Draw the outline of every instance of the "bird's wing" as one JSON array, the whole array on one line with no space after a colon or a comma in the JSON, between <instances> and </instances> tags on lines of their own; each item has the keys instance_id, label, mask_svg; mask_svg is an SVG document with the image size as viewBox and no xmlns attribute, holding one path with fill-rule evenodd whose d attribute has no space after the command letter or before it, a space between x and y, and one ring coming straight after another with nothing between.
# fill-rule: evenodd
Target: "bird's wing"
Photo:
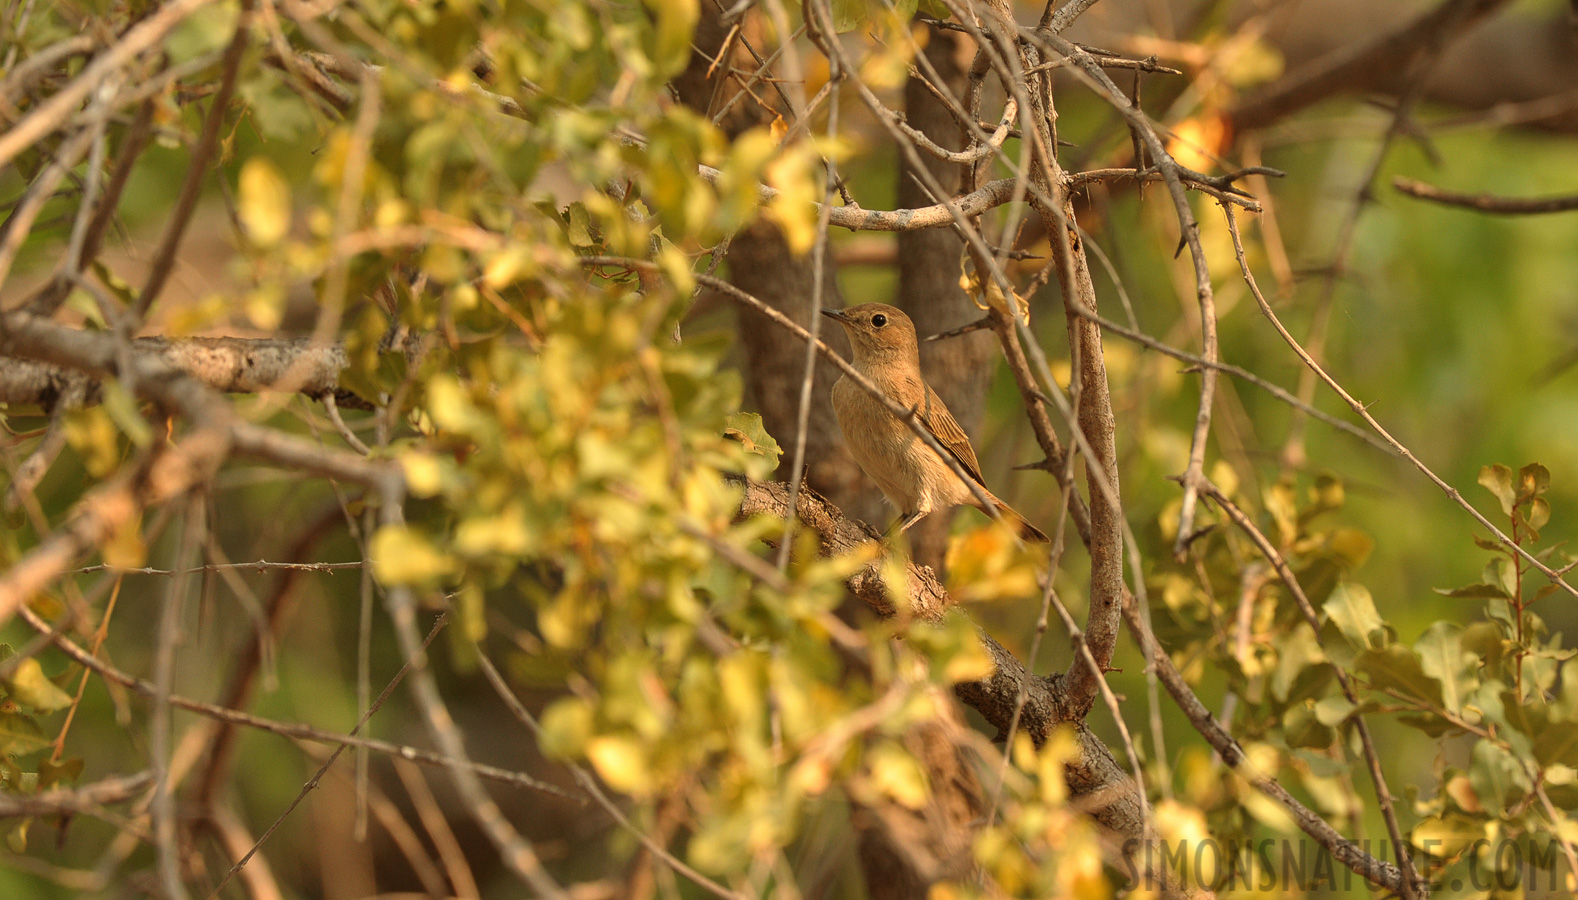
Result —
<instances>
[{"instance_id":1,"label":"bird's wing","mask_svg":"<svg viewBox=\"0 0 1578 900\"><path fill-rule=\"evenodd\" d=\"M984 486L984 479L981 474L977 457L968 437L941 399L929 385L924 385L924 401L917 413L922 424L952 453L975 480Z\"/></svg>"}]
</instances>

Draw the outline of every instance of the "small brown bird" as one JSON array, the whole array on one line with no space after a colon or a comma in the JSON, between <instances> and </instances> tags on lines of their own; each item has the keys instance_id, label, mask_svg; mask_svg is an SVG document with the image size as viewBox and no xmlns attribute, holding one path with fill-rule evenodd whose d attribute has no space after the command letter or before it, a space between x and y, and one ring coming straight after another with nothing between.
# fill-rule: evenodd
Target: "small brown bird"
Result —
<instances>
[{"instance_id":1,"label":"small brown bird","mask_svg":"<svg viewBox=\"0 0 1578 900\"><path fill-rule=\"evenodd\" d=\"M857 383L845 375L832 388L832 404L842 432L855 460L901 514L898 531L905 531L930 512L966 503L986 511L974 492L942 458L905 423ZM1024 539L1048 542L1046 535L985 488L976 454L968 438L940 398L922 379L916 330L906 314L891 305L868 303L841 310L821 310L843 326L854 349L853 367L900 405L915 410L919 421L974 480L997 513L1016 526Z\"/></svg>"}]
</instances>

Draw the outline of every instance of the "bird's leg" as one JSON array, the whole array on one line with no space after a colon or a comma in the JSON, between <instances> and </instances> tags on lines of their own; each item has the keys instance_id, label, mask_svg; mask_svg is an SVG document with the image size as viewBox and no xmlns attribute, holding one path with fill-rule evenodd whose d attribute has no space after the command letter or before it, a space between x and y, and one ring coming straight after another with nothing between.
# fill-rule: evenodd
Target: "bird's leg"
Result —
<instances>
[{"instance_id":1,"label":"bird's leg","mask_svg":"<svg viewBox=\"0 0 1578 900\"><path fill-rule=\"evenodd\" d=\"M903 514L891 524L884 534L882 540L882 544L890 549L898 547L898 539L913 525L927 514L923 512L917 511Z\"/></svg>"}]
</instances>

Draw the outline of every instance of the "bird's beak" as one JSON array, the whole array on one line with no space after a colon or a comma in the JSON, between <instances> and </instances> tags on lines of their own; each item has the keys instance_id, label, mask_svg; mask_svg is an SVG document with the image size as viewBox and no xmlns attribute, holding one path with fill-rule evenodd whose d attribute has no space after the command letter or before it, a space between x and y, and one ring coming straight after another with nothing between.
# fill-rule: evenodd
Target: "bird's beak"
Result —
<instances>
[{"instance_id":1,"label":"bird's beak","mask_svg":"<svg viewBox=\"0 0 1578 900\"><path fill-rule=\"evenodd\" d=\"M846 320L846 314L841 310L824 308L820 310L822 314L842 323Z\"/></svg>"}]
</instances>

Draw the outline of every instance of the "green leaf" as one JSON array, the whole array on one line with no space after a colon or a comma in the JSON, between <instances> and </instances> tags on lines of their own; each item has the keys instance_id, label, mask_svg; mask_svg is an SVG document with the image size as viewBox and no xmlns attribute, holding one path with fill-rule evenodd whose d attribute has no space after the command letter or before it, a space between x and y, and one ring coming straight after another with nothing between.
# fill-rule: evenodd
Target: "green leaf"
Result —
<instances>
[{"instance_id":1,"label":"green leaf","mask_svg":"<svg viewBox=\"0 0 1578 900\"><path fill-rule=\"evenodd\" d=\"M1578 722L1561 720L1547 722L1533 735L1532 750L1535 757L1542 765L1562 764L1578 767Z\"/></svg>"},{"instance_id":2,"label":"green leaf","mask_svg":"<svg viewBox=\"0 0 1578 900\"><path fill-rule=\"evenodd\" d=\"M1521 763L1503 747L1491 740L1480 740L1473 749L1469 771L1469 779L1477 795L1486 806L1497 811L1505 809L1527 794L1530 789L1530 783Z\"/></svg>"},{"instance_id":3,"label":"green leaf","mask_svg":"<svg viewBox=\"0 0 1578 900\"><path fill-rule=\"evenodd\" d=\"M37 751L50 746L50 742L44 735L37 723L29 716L18 713L10 713L0 712L0 756L18 756Z\"/></svg>"},{"instance_id":4,"label":"green leaf","mask_svg":"<svg viewBox=\"0 0 1578 900\"><path fill-rule=\"evenodd\" d=\"M779 444L766 430L761 416L757 413L739 412L728 415L724 435L742 443L747 451L771 459L776 467L784 451Z\"/></svg>"},{"instance_id":5,"label":"green leaf","mask_svg":"<svg viewBox=\"0 0 1578 900\"><path fill-rule=\"evenodd\" d=\"M1435 592L1448 597L1477 599L1492 598L1508 599L1508 595L1499 585L1479 583L1452 589L1434 588Z\"/></svg>"},{"instance_id":6,"label":"green leaf","mask_svg":"<svg viewBox=\"0 0 1578 900\"><path fill-rule=\"evenodd\" d=\"M1471 535L1472 539L1476 546L1488 551L1504 554L1509 554L1514 552L1498 540L1493 540L1481 537L1477 535Z\"/></svg>"},{"instance_id":7,"label":"green leaf","mask_svg":"<svg viewBox=\"0 0 1578 900\"><path fill-rule=\"evenodd\" d=\"M224 47L234 35L240 12L239 4L232 2L224 2L203 7L185 16L162 44L172 64L183 63Z\"/></svg>"},{"instance_id":8,"label":"green leaf","mask_svg":"<svg viewBox=\"0 0 1578 900\"><path fill-rule=\"evenodd\" d=\"M10 678L6 679L5 686L11 698L21 705L44 712L51 712L71 706L72 698L46 677L38 660L29 657L18 665Z\"/></svg>"},{"instance_id":9,"label":"green leaf","mask_svg":"<svg viewBox=\"0 0 1578 900\"><path fill-rule=\"evenodd\" d=\"M1531 463L1521 468L1518 474L1516 504L1521 505L1529 500L1540 496L1548 490L1550 482L1550 473L1544 466L1537 463Z\"/></svg>"},{"instance_id":10,"label":"green leaf","mask_svg":"<svg viewBox=\"0 0 1578 900\"><path fill-rule=\"evenodd\" d=\"M1431 707L1439 707L1442 701L1440 683L1424 673L1419 656L1413 649L1393 644L1381 649L1372 649L1362 652L1357 659L1358 668L1370 681L1372 687L1379 690L1393 690L1407 698L1411 698Z\"/></svg>"},{"instance_id":11,"label":"green leaf","mask_svg":"<svg viewBox=\"0 0 1578 900\"><path fill-rule=\"evenodd\" d=\"M665 79L683 70L690 56L690 45L699 16L699 0L646 0L646 6L657 21L652 52L657 75Z\"/></svg>"},{"instance_id":12,"label":"green leaf","mask_svg":"<svg viewBox=\"0 0 1578 900\"><path fill-rule=\"evenodd\" d=\"M1460 641L1461 628L1453 623L1436 621L1413 646L1419 654L1422 671L1440 683L1444 708L1455 713L1461 712L1464 701L1477 688L1478 680L1473 674L1479 660L1474 653L1463 649Z\"/></svg>"},{"instance_id":13,"label":"green leaf","mask_svg":"<svg viewBox=\"0 0 1578 900\"><path fill-rule=\"evenodd\" d=\"M1466 626L1460 637L1460 645L1478 656L1487 673L1493 673L1498 669L1503 651L1503 638L1501 629L1495 624L1490 622L1477 622Z\"/></svg>"},{"instance_id":14,"label":"green leaf","mask_svg":"<svg viewBox=\"0 0 1578 900\"><path fill-rule=\"evenodd\" d=\"M1336 736L1333 728L1321 721L1315 704L1308 701L1291 706L1283 716L1284 739L1291 748L1312 748L1329 747Z\"/></svg>"},{"instance_id":15,"label":"green leaf","mask_svg":"<svg viewBox=\"0 0 1578 900\"><path fill-rule=\"evenodd\" d=\"M1358 649L1384 647L1388 639L1385 622L1379 615L1369 591L1362 585L1355 583L1342 583L1334 589L1323 606L1324 610L1346 638Z\"/></svg>"},{"instance_id":16,"label":"green leaf","mask_svg":"<svg viewBox=\"0 0 1578 900\"><path fill-rule=\"evenodd\" d=\"M75 783L80 777L84 769L85 763L82 757L72 757L57 764L45 759L40 761L38 775L38 790L45 790L63 782L70 782Z\"/></svg>"},{"instance_id":17,"label":"green leaf","mask_svg":"<svg viewBox=\"0 0 1578 900\"><path fill-rule=\"evenodd\" d=\"M1316 717L1322 724L1334 727L1345 721L1359 707L1344 696L1338 695L1323 699L1315 704L1314 710Z\"/></svg>"},{"instance_id":18,"label":"green leaf","mask_svg":"<svg viewBox=\"0 0 1578 900\"><path fill-rule=\"evenodd\" d=\"M153 444L154 432L140 412L138 402L133 394L127 390L120 380L111 378L104 381L102 385L102 403L105 410L120 429L136 446L145 448Z\"/></svg>"},{"instance_id":19,"label":"green leaf","mask_svg":"<svg viewBox=\"0 0 1578 900\"><path fill-rule=\"evenodd\" d=\"M830 5L834 24L834 28L837 33L845 33L856 28L869 17L872 12L872 0L831 0Z\"/></svg>"},{"instance_id":20,"label":"green leaf","mask_svg":"<svg viewBox=\"0 0 1578 900\"><path fill-rule=\"evenodd\" d=\"M1503 513L1508 516L1512 515L1516 497L1513 486L1513 474L1510 468L1501 463L1481 468L1478 477L1478 483L1492 493L1499 500Z\"/></svg>"},{"instance_id":21,"label":"green leaf","mask_svg":"<svg viewBox=\"0 0 1578 900\"><path fill-rule=\"evenodd\" d=\"M1506 597L1511 598L1516 594L1518 583L1517 573L1511 557L1495 557L1487 562L1482 574L1482 582L1499 586Z\"/></svg>"},{"instance_id":22,"label":"green leaf","mask_svg":"<svg viewBox=\"0 0 1578 900\"><path fill-rule=\"evenodd\" d=\"M382 527L374 536L370 548L375 576L386 585L418 584L435 581L455 572L456 562L452 557L443 553L419 532L405 525L395 525Z\"/></svg>"},{"instance_id":23,"label":"green leaf","mask_svg":"<svg viewBox=\"0 0 1578 900\"><path fill-rule=\"evenodd\" d=\"M1538 530L1550 521L1551 511L1548 501L1540 497L1535 497L1530 503L1526 511L1526 520L1529 526L1536 532L1534 539L1539 540Z\"/></svg>"},{"instance_id":24,"label":"green leaf","mask_svg":"<svg viewBox=\"0 0 1578 900\"><path fill-rule=\"evenodd\" d=\"M1307 623L1301 622L1276 641L1277 655L1277 667L1273 674L1271 686L1273 695L1282 702L1293 702L1313 694L1324 685L1330 671L1327 657Z\"/></svg>"}]
</instances>

